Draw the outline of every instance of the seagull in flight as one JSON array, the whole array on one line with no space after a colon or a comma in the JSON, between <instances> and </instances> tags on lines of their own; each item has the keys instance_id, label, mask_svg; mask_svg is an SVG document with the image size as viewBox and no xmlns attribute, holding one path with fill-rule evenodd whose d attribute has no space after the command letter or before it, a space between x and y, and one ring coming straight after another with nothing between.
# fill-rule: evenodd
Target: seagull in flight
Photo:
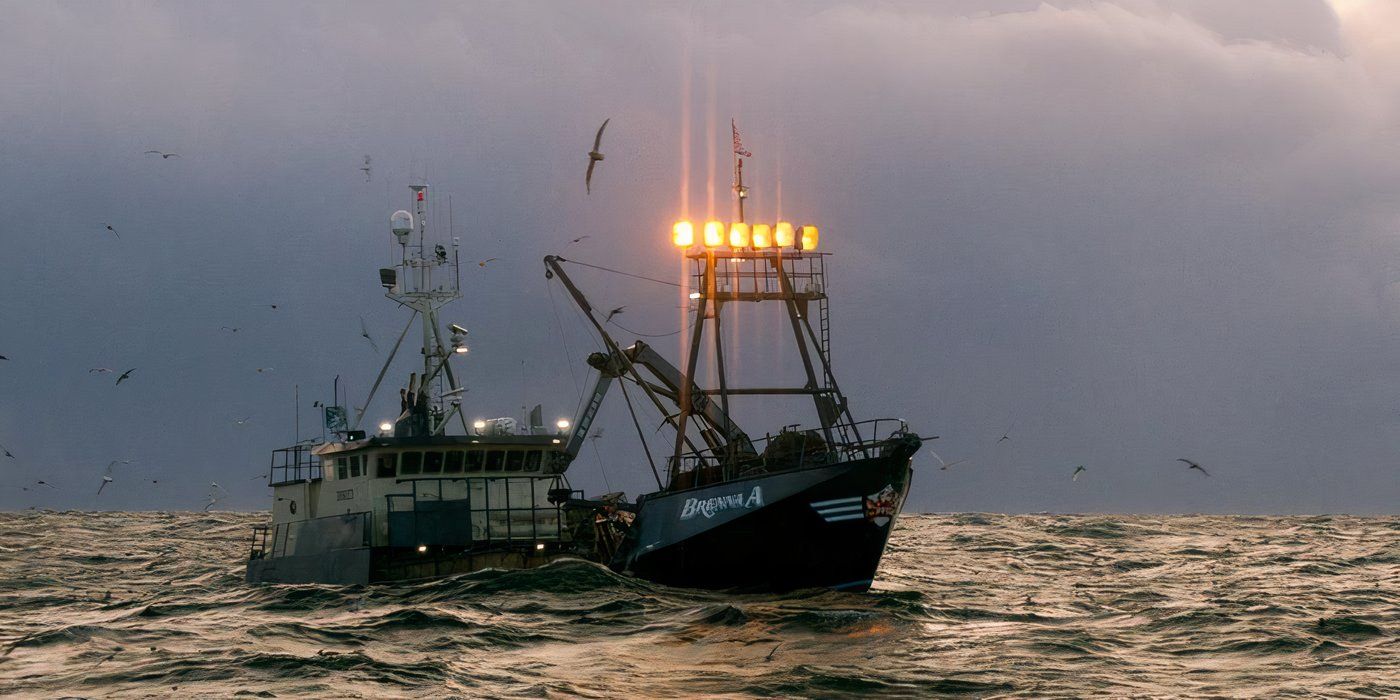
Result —
<instances>
[{"instance_id":1,"label":"seagull in flight","mask_svg":"<svg viewBox=\"0 0 1400 700\"><path fill-rule=\"evenodd\" d=\"M589 162L586 174L586 192L591 195L591 179L596 163L604 160L604 154L599 151L601 144L603 133L611 118L607 118L600 127L596 135L593 150L588 153Z\"/></svg>"},{"instance_id":2,"label":"seagull in flight","mask_svg":"<svg viewBox=\"0 0 1400 700\"><path fill-rule=\"evenodd\" d=\"M626 306L620 306L613 309L609 312L605 318L605 324L609 322L613 316L617 315L624 312Z\"/></svg>"},{"instance_id":3,"label":"seagull in flight","mask_svg":"<svg viewBox=\"0 0 1400 700\"><path fill-rule=\"evenodd\" d=\"M116 232L114 226L109 223L104 223L105 229L111 232L119 239L120 237L119 233Z\"/></svg>"},{"instance_id":4,"label":"seagull in flight","mask_svg":"<svg viewBox=\"0 0 1400 700\"><path fill-rule=\"evenodd\" d=\"M591 237L591 235L582 235L571 240L569 244L577 244Z\"/></svg>"},{"instance_id":5,"label":"seagull in flight","mask_svg":"<svg viewBox=\"0 0 1400 700\"><path fill-rule=\"evenodd\" d=\"M12 453L6 448L2 445L0 445L0 452L3 452L5 456L12 459L16 459Z\"/></svg>"},{"instance_id":6,"label":"seagull in flight","mask_svg":"<svg viewBox=\"0 0 1400 700\"><path fill-rule=\"evenodd\" d=\"M486 267L488 263L495 261L500 259L496 257L492 257L484 260L478 261L479 267Z\"/></svg>"},{"instance_id":7,"label":"seagull in flight","mask_svg":"<svg viewBox=\"0 0 1400 700\"><path fill-rule=\"evenodd\" d=\"M58 490L56 487L43 480L36 481L36 485L43 486L54 490Z\"/></svg>"},{"instance_id":8,"label":"seagull in flight","mask_svg":"<svg viewBox=\"0 0 1400 700\"><path fill-rule=\"evenodd\" d=\"M221 330L224 330L235 333L241 330L237 327L221 326Z\"/></svg>"},{"instance_id":9,"label":"seagull in flight","mask_svg":"<svg viewBox=\"0 0 1400 700\"><path fill-rule=\"evenodd\" d=\"M970 458L961 459L950 463L944 461L942 457L932 450L930 448L929 453L940 462L940 470L947 470L956 465L970 461Z\"/></svg>"},{"instance_id":10,"label":"seagull in flight","mask_svg":"<svg viewBox=\"0 0 1400 700\"><path fill-rule=\"evenodd\" d=\"M256 369L256 372L260 373L271 372L275 368L269 367L261 367Z\"/></svg>"},{"instance_id":11,"label":"seagull in flight","mask_svg":"<svg viewBox=\"0 0 1400 700\"><path fill-rule=\"evenodd\" d=\"M164 152L157 150L146 150L143 154L153 154L160 155L164 159L168 159L172 157L181 157L180 154L173 152Z\"/></svg>"},{"instance_id":12,"label":"seagull in flight","mask_svg":"<svg viewBox=\"0 0 1400 700\"><path fill-rule=\"evenodd\" d=\"M243 417L245 418L236 419L234 422L235 425L241 426L246 424L251 421L251 417Z\"/></svg>"},{"instance_id":13,"label":"seagull in flight","mask_svg":"<svg viewBox=\"0 0 1400 700\"><path fill-rule=\"evenodd\" d=\"M1083 465L1079 465L1074 471L1072 475L1072 481L1077 481L1080 475L1081 474L1087 471Z\"/></svg>"},{"instance_id":14,"label":"seagull in flight","mask_svg":"<svg viewBox=\"0 0 1400 700\"><path fill-rule=\"evenodd\" d=\"M379 352L377 344L368 332L366 324L362 316L360 316L359 319L361 327L361 337L365 338L369 343L374 351L377 353Z\"/></svg>"},{"instance_id":15,"label":"seagull in flight","mask_svg":"<svg viewBox=\"0 0 1400 700\"><path fill-rule=\"evenodd\" d=\"M365 155L363 161L363 167L359 168L359 170L365 173L367 183L371 180L371 158L369 155Z\"/></svg>"},{"instance_id":16,"label":"seagull in flight","mask_svg":"<svg viewBox=\"0 0 1400 700\"><path fill-rule=\"evenodd\" d=\"M1199 464L1191 460L1183 458L1178 458L1176 461L1182 462L1188 464L1188 469L1192 469L1200 471L1205 477L1211 477L1210 473Z\"/></svg>"},{"instance_id":17,"label":"seagull in flight","mask_svg":"<svg viewBox=\"0 0 1400 700\"><path fill-rule=\"evenodd\" d=\"M996 444L1000 444L1002 441L1006 441L1011 439L1009 433L1011 428L1009 427L999 439L998 439Z\"/></svg>"},{"instance_id":18,"label":"seagull in flight","mask_svg":"<svg viewBox=\"0 0 1400 700\"><path fill-rule=\"evenodd\" d=\"M101 367L89 368L89 373L109 373L115 370L111 368Z\"/></svg>"},{"instance_id":19,"label":"seagull in flight","mask_svg":"<svg viewBox=\"0 0 1400 700\"><path fill-rule=\"evenodd\" d=\"M122 373L116 380L116 385L119 385L130 376L132 372L134 372L136 368L131 368Z\"/></svg>"}]
</instances>

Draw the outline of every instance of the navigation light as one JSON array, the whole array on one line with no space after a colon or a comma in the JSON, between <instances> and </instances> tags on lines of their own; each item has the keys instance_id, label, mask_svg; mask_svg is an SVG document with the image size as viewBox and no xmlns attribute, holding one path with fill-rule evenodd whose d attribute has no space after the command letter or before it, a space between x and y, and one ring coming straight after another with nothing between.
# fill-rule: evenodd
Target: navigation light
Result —
<instances>
[{"instance_id":1,"label":"navigation light","mask_svg":"<svg viewBox=\"0 0 1400 700\"><path fill-rule=\"evenodd\" d=\"M724 241L724 227L722 222L716 221L710 221L705 224L704 231L704 238L703 243L706 248L713 248L723 245Z\"/></svg>"},{"instance_id":2,"label":"navigation light","mask_svg":"<svg viewBox=\"0 0 1400 700\"><path fill-rule=\"evenodd\" d=\"M794 232L792 224L788 222L778 222L774 230L774 242L777 247L781 248L792 247L794 244Z\"/></svg>"},{"instance_id":3,"label":"navigation light","mask_svg":"<svg viewBox=\"0 0 1400 700\"><path fill-rule=\"evenodd\" d=\"M673 225L673 242L677 247L688 248L694 244L694 234L693 225L688 221L679 221Z\"/></svg>"},{"instance_id":4,"label":"navigation light","mask_svg":"<svg viewBox=\"0 0 1400 700\"><path fill-rule=\"evenodd\" d=\"M773 247L773 238L772 227L767 224L755 224L752 228L752 246L756 249L764 249Z\"/></svg>"},{"instance_id":5,"label":"navigation light","mask_svg":"<svg viewBox=\"0 0 1400 700\"><path fill-rule=\"evenodd\" d=\"M731 225L729 236L729 245L734 248L745 248L749 246L750 242L750 228L748 224L743 222L736 222Z\"/></svg>"}]
</instances>

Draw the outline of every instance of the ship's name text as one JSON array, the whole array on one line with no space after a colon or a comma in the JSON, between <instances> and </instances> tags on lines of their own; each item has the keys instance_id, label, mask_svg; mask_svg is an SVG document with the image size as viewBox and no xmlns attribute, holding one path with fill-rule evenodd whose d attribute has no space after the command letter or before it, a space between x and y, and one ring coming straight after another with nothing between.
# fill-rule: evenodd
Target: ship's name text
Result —
<instances>
[{"instance_id":1,"label":"ship's name text","mask_svg":"<svg viewBox=\"0 0 1400 700\"><path fill-rule=\"evenodd\" d=\"M743 492L703 499L691 498L687 499L683 506L680 516L680 520L690 520L698 515L707 518L711 518L718 514L728 510L746 510L764 505L761 486L754 486L746 496Z\"/></svg>"}]
</instances>

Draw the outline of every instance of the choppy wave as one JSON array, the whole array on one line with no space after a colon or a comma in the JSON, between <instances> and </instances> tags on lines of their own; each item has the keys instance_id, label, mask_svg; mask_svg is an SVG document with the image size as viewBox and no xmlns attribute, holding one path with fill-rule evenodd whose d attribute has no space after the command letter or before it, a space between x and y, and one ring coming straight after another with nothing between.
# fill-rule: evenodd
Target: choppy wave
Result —
<instances>
[{"instance_id":1,"label":"choppy wave","mask_svg":"<svg viewBox=\"0 0 1400 700\"><path fill-rule=\"evenodd\" d=\"M578 560L529 571L485 571L438 581L385 586L246 586L241 578L248 533L259 513L0 513L0 685L5 695L41 697L678 697L682 696L883 697L1205 696L1400 697L1400 518L994 515L903 516L874 589L868 595L806 590L782 595L734 595L669 588L625 577Z\"/></svg>"}]
</instances>

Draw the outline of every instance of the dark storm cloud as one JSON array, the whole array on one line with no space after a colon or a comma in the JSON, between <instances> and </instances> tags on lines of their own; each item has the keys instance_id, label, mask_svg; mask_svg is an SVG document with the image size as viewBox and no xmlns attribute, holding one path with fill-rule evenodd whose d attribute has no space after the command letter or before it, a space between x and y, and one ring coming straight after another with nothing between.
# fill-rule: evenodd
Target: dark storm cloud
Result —
<instances>
[{"instance_id":1,"label":"dark storm cloud","mask_svg":"<svg viewBox=\"0 0 1400 700\"><path fill-rule=\"evenodd\" d=\"M402 321L378 294L373 271L391 255L384 224L410 176L427 174L472 258L503 258L466 275L468 297L448 313L473 329L469 403L476 416L511 415L540 400L561 416L571 412L590 342L555 292L571 340L562 349L538 260L580 234L593 236L571 256L635 270L675 271L665 232L684 206L704 216L712 139L718 215L728 214L725 122L734 115L755 155L748 167L758 217L782 216L820 224L832 252L836 368L858 414L906 417L948 458L975 458L953 472L920 467L911 507L936 510L1389 511L1400 491L1391 469L1400 365L1392 358L1398 318L1396 53L1383 32L1400 18L1373 2L1273 1L996 2L654 6L650 4L418 6L9 4L0 31L0 218L4 223L0 292L0 440L23 458L2 483L51 477L78 492L111 459L132 458L171 485L164 492L113 489L98 501L68 493L0 495L5 506L197 508L211 478L235 490L230 504L264 506L257 482L227 477L264 470L267 450L292 440L292 384L300 383L304 411L339 372L361 402L377 358L358 335L361 313L379 338L395 335ZM635 282L589 276L583 280L602 306L628 305L628 327L662 333L679 325L671 295ZM600 442L612 486L635 492L649 479L624 412L611 404ZM582 195L584 155L601 118L613 118L593 197ZM87 367L142 367L121 388L87 374ZM746 349L742 371L781 371L782 357ZM682 201L682 114L691 122L687 202ZM591 453L585 450L574 482L602 488ZM1212 468L1209 483L1175 468L1184 455ZM181 152L180 160L140 156L148 147ZM123 239L108 241L97 222L116 222ZM1088 464L1092 478L1069 482L1075 464ZM373 153L373 183L356 169ZM756 422L758 433L791 421Z\"/></svg>"}]
</instances>

